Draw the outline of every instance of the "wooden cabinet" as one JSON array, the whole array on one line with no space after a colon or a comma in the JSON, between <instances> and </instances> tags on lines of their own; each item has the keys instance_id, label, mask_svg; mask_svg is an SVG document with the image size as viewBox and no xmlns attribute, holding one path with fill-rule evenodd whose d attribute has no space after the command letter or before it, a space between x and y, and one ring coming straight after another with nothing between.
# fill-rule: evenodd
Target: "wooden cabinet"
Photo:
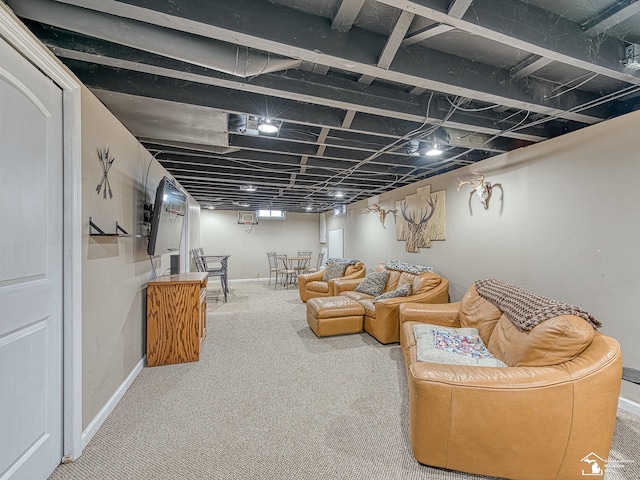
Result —
<instances>
[{"instance_id":1,"label":"wooden cabinet","mask_svg":"<svg viewBox=\"0 0 640 480\"><path fill-rule=\"evenodd\" d=\"M154 366L197 361L200 357L201 347L206 334L206 298L207 274L200 272L161 276L147 283L147 366Z\"/></svg>"}]
</instances>

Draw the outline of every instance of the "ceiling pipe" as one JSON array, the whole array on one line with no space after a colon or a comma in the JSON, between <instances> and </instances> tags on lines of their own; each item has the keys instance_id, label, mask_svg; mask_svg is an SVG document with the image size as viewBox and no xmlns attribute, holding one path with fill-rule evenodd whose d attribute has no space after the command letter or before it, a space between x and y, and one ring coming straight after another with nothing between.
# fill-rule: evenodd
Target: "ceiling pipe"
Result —
<instances>
[{"instance_id":1,"label":"ceiling pipe","mask_svg":"<svg viewBox=\"0 0 640 480\"><path fill-rule=\"evenodd\" d=\"M302 62L297 60L217 41L207 38L145 23L56 2L37 0L22 0L18 2L10 2L14 12L19 16L42 23L122 45L148 51L160 55L243 78L290 69L298 68Z\"/></svg>"}]
</instances>

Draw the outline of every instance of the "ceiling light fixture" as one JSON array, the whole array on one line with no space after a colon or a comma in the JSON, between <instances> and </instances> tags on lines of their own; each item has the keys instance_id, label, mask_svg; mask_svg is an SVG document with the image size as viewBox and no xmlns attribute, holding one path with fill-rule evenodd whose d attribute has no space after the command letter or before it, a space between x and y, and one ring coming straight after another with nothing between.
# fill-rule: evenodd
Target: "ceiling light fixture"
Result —
<instances>
[{"instance_id":1,"label":"ceiling light fixture","mask_svg":"<svg viewBox=\"0 0 640 480\"><path fill-rule=\"evenodd\" d=\"M425 153L428 156L438 156L442 154L443 152L444 151L440 149L437 144L434 144L432 148Z\"/></svg>"},{"instance_id":2,"label":"ceiling light fixture","mask_svg":"<svg viewBox=\"0 0 640 480\"><path fill-rule=\"evenodd\" d=\"M342 191L339 191L335 192L334 196L337 198L342 198L344 197L344 193Z\"/></svg>"},{"instance_id":3,"label":"ceiling light fixture","mask_svg":"<svg viewBox=\"0 0 640 480\"><path fill-rule=\"evenodd\" d=\"M259 123L257 128L261 133L272 134L277 133L279 129L278 130L278 126L273 123L270 119L261 119L260 123Z\"/></svg>"},{"instance_id":4,"label":"ceiling light fixture","mask_svg":"<svg viewBox=\"0 0 640 480\"><path fill-rule=\"evenodd\" d=\"M313 206L309 205L305 207L306 209L306 211L311 211L313 210Z\"/></svg>"},{"instance_id":5,"label":"ceiling light fixture","mask_svg":"<svg viewBox=\"0 0 640 480\"><path fill-rule=\"evenodd\" d=\"M253 192L257 191L257 187L251 184L246 185L240 186L240 190L247 192Z\"/></svg>"}]
</instances>

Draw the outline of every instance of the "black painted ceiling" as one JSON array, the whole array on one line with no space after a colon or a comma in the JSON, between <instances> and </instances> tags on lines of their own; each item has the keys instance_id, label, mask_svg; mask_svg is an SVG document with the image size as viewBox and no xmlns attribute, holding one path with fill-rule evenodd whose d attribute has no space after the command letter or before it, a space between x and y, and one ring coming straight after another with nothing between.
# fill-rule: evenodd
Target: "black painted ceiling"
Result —
<instances>
[{"instance_id":1,"label":"black painted ceiling","mask_svg":"<svg viewBox=\"0 0 640 480\"><path fill-rule=\"evenodd\" d=\"M338 204L359 200L508 151L536 143L637 109L640 86L633 42L640 42L640 1L496 0L177 0L5 0L20 18L98 97L203 206L237 210L278 209L289 211L325 211ZM280 128L277 134L261 134L256 125L265 117ZM423 155L435 142L444 151L439 157ZM258 188L254 193L240 189L249 183ZM342 190L344 199L333 196Z\"/></svg>"}]
</instances>

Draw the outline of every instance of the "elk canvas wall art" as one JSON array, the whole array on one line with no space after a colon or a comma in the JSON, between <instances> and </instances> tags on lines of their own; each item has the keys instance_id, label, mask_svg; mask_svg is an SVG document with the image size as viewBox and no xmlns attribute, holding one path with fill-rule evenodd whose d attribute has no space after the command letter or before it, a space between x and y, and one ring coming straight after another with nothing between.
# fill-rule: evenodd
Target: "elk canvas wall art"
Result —
<instances>
[{"instance_id":1,"label":"elk canvas wall art","mask_svg":"<svg viewBox=\"0 0 640 480\"><path fill-rule=\"evenodd\" d=\"M429 185L418 189L416 194L407 196L404 200L396 202L397 217L396 228L396 236L397 240L406 242L406 251L417 253L419 248L430 248L432 240L445 240L445 191L432 192Z\"/></svg>"}]
</instances>

